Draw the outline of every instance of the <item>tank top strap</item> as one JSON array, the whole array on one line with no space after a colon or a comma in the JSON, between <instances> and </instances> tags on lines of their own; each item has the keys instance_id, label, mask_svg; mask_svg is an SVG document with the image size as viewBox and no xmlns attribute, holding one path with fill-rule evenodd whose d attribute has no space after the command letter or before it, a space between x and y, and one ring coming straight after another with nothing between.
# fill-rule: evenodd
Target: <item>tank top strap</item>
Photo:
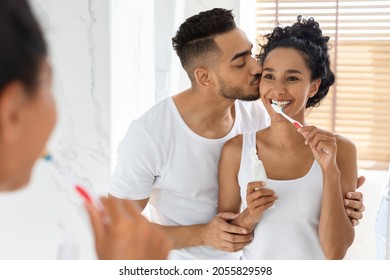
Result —
<instances>
[{"instance_id":1,"label":"tank top strap","mask_svg":"<svg viewBox=\"0 0 390 280\"><path fill-rule=\"evenodd\" d=\"M256 148L256 131L252 131L244 134L243 135L243 152L245 148L246 149L250 151L252 148Z\"/></svg>"}]
</instances>

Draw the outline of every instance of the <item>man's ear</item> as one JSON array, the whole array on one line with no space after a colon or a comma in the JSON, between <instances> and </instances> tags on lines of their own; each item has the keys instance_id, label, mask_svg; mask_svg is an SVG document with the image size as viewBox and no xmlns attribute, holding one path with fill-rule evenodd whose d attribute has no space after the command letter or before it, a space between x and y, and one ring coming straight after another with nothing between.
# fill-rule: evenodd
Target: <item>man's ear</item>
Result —
<instances>
[{"instance_id":1,"label":"man's ear","mask_svg":"<svg viewBox=\"0 0 390 280\"><path fill-rule=\"evenodd\" d=\"M18 136L20 134L21 128L23 125L25 106L28 97L25 92L25 88L22 83L16 81L9 84L4 88L0 94L0 137L1 141L9 142L13 142Z\"/></svg>"},{"instance_id":2,"label":"man's ear","mask_svg":"<svg viewBox=\"0 0 390 280\"><path fill-rule=\"evenodd\" d=\"M201 67L194 69L194 76L197 83L198 84L201 86L207 87L213 84L213 80L209 69Z\"/></svg>"}]
</instances>

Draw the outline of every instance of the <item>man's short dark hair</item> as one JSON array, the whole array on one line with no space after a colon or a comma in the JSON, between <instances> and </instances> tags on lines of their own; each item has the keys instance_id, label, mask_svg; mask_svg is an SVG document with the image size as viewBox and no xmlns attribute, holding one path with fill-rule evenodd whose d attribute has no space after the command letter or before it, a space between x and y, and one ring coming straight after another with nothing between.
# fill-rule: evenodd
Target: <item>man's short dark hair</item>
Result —
<instances>
[{"instance_id":1,"label":"man's short dark hair","mask_svg":"<svg viewBox=\"0 0 390 280\"><path fill-rule=\"evenodd\" d=\"M204 56L214 52L220 52L220 50L214 41L214 36L231 31L236 28L234 17L232 10L228 10L220 8L214 8L214 9L202 12L187 19L179 28L175 37L172 38L172 43L173 47L180 59L182 65L191 78L191 73L189 73L192 68L194 61L205 58Z\"/></svg>"}]
</instances>

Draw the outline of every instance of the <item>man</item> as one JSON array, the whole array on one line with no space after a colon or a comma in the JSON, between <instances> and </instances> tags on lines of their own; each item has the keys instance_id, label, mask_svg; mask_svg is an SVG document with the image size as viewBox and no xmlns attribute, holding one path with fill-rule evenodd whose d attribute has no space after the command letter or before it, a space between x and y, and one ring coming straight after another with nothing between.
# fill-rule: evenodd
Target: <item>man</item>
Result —
<instances>
[{"instance_id":1,"label":"man","mask_svg":"<svg viewBox=\"0 0 390 280\"><path fill-rule=\"evenodd\" d=\"M231 11L223 9L213 9L191 17L182 24L173 40L173 45L191 82L191 88L160 102L131 124L124 139L120 144L118 162L109 191L110 195L118 198L136 201L143 210L148 202L152 221L161 225L173 239L175 250L170 254L170 259L231 259L239 257L239 251L252 240L252 236L243 228L231 225L227 222L235 217L234 213L217 213L218 189L218 165L221 149L225 142L239 133L266 128L265 116L259 102L259 80L262 69L258 62L251 56L252 45L243 31L236 27ZM349 201L352 208L362 209L362 203L358 201ZM361 213L353 212L353 218L360 218ZM250 101L256 102L243 102L236 99ZM354 193L353 197L362 195Z\"/></svg>"}]
</instances>

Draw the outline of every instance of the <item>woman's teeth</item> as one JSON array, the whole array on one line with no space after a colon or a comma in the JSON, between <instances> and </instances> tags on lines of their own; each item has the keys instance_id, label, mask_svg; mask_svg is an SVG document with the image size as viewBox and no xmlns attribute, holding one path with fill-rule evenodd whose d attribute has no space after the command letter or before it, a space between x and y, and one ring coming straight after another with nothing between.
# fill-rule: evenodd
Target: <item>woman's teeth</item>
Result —
<instances>
[{"instance_id":1,"label":"woman's teeth","mask_svg":"<svg viewBox=\"0 0 390 280\"><path fill-rule=\"evenodd\" d=\"M292 102L290 101L280 101L272 100L272 103L275 103L278 107L282 108L286 106Z\"/></svg>"}]
</instances>

